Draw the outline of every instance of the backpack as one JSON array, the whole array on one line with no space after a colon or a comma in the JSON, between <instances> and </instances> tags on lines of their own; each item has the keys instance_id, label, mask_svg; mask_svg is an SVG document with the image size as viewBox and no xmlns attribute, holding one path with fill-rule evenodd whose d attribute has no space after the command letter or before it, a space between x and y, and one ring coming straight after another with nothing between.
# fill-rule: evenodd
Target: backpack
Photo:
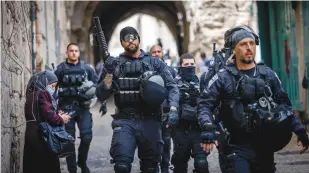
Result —
<instances>
[{"instance_id":1,"label":"backpack","mask_svg":"<svg viewBox=\"0 0 309 173\"><path fill-rule=\"evenodd\" d=\"M200 91L202 92L208 84L209 82L215 74L219 72L219 70L224 68L226 64L227 59L229 55L224 49L223 49L219 51L215 50L213 54L214 59L209 62L209 67L208 71L203 73L200 78Z\"/></svg>"}]
</instances>

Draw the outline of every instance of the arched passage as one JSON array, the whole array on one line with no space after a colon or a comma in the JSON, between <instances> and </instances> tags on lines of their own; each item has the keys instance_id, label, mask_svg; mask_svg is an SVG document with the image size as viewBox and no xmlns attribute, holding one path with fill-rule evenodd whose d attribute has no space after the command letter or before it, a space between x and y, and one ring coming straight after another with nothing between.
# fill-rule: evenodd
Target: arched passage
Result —
<instances>
[{"instance_id":1,"label":"arched passage","mask_svg":"<svg viewBox=\"0 0 309 173\"><path fill-rule=\"evenodd\" d=\"M187 22L186 13L183 2L177 2L151 1L121 2L117 1L113 2L107 2L103 1L99 2L75 2L75 3L71 21L71 29L72 31L71 40L76 42L80 45L82 56L90 63L96 63L100 58L97 53L93 54L93 49L89 43L89 35L93 30L92 16L99 16L103 31L104 31L107 42L108 43L111 38L113 31L118 23L128 18L137 13L147 14L155 17L165 22L170 30L176 41L178 49L178 53L181 54L188 51L189 35L189 23ZM94 52L98 52L98 47L94 47Z\"/></svg>"}]
</instances>

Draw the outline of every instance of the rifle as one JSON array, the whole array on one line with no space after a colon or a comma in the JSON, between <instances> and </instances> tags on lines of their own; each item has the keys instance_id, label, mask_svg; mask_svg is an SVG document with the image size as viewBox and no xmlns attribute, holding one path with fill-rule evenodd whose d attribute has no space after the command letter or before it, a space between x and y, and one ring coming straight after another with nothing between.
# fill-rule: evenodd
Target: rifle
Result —
<instances>
[{"instance_id":1,"label":"rifle","mask_svg":"<svg viewBox=\"0 0 309 173\"><path fill-rule=\"evenodd\" d=\"M102 30L99 17L95 16L97 17L93 17L94 26L95 30L94 37L95 41L99 44L100 49L103 53L103 61L105 64L106 58L110 56L110 52L109 54L108 49L106 41L103 30Z\"/></svg>"},{"instance_id":2,"label":"rifle","mask_svg":"<svg viewBox=\"0 0 309 173\"><path fill-rule=\"evenodd\" d=\"M225 63L229 56L227 55L228 53L228 51L226 51L226 48L224 48L220 50L216 50L216 43L213 43L213 55L215 63L218 63L225 64ZM225 55L226 56L223 56L223 52Z\"/></svg>"}]
</instances>

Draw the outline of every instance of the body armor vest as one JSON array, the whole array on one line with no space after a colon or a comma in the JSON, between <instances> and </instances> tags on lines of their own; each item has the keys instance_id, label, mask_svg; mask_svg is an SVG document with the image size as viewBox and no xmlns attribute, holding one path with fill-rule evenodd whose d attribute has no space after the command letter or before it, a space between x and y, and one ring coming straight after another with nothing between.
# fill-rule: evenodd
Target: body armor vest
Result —
<instances>
[{"instance_id":1,"label":"body armor vest","mask_svg":"<svg viewBox=\"0 0 309 173\"><path fill-rule=\"evenodd\" d=\"M144 58L138 59L129 59L125 57L121 56L119 58L120 61L119 66L119 77L116 81L117 87L118 85L118 90L114 93L115 105L116 105L118 109L127 108L139 108L143 106L143 103L141 99L139 88L138 80L141 75L145 72L148 71L153 70L152 66L150 66L150 58L147 56L142 57Z\"/></svg>"},{"instance_id":2,"label":"body armor vest","mask_svg":"<svg viewBox=\"0 0 309 173\"><path fill-rule=\"evenodd\" d=\"M259 71L260 77L256 78L248 78L238 74L236 67L226 68L233 76L233 87L234 89L232 99L222 101L220 112L220 114L225 126L233 137L237 138L252 137L253 143L258 145L258 147L264 146L275 152L287 145L291 138L292 130L292 126L291 115L294 115L289 110L282 105L277 105L272 99L272 93L269 80L266 73L266 66L258 64L256 69Z\"/></svg>"},{"instance_id":3,"label":"body armor vest","mask_svg":"<svg viewBox=\"0 0 309 173\"><path fill-rule=\"evenodd\" d=\"M180 111L181 119L193 121L197 121L197 98L199 94L199 82L187 82L180 79L178 83L178 86L180 90L180 94L186 97L180 99ZM177 79L179 77L176 77L176 81Z\"/></svg>"},{"instance_id":4,"label":"body armor vest","mask_svg":"<svg viewBox=\"0 0 309 173\"><path fill-rule=\"evenodd\" d=\"M62 63L63 67L64 65L64 70L60 73L61 77L60 77L58 86L59 86L58 90L58 94L60 99L71 100L81 101L79 88L83 83L83 82L87 81L88 76L85 68L85 64L84 61L80 61L78 69L73 69L69 67L66 63Z\"/></svg>"}]
</instances>

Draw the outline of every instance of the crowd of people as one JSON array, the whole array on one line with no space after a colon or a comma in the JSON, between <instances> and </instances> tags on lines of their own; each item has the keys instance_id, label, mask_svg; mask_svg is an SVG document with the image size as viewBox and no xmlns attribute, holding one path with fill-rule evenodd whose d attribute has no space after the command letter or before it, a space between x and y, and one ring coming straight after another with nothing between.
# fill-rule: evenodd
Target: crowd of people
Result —
<instances>
[{"instance_id":1,"label":"crowd of people","mask_svg":"<svg viewBox=\"0 0 309 173\"><path fill-rule=\"evenodd\" d=\"M71 42L66 49L67 59L56 67L55 72L49 71L39 72L33 75L28 83L25 107L25 114L27 122L23 164L24 173L60 173L59 157L66 157L67 168L70 173L76 173L79 166L82 173L89 173L90 169L87 164L89 150L91 149L93 120L90 111L91 100L96 97L101 103L100 111L103 115L107 113L106 100L113 95L116 109L113 116L112 127L113 131L110 150L111 162L114 166L115 173L130 173L135 152L137 147L141 173L188 173L188 159L194 158L194 173L209 173L207 157L214 147L218 147L220 167L223 173L272 173L276 171L274 156L274 152L281 150L290 140L293 131L297 136L298 141L302 146L301 153L305 152L309 145L309 139L305 129L298 116L294 115L290 101L276 73L264 64L255 62L256 47L259 43L259 37L252 29L246 26L239 26L226 31L224 49L218 52L215 57L207 56L203 52L198 60L191 53L185 53L179 57L179 61L174 58L168 58L160 45L154 45L147 51L140 49L140 36L134 27L124 27L120 33L120 42L125 51L117 57L109 56L97 64L95 69L80 59L79 45ZM76 123L79 129L80 144L78 148L78 153L75 153ZM203 77L198 77L197 73L201 73Z\"/></svg>"}]
</instances>

